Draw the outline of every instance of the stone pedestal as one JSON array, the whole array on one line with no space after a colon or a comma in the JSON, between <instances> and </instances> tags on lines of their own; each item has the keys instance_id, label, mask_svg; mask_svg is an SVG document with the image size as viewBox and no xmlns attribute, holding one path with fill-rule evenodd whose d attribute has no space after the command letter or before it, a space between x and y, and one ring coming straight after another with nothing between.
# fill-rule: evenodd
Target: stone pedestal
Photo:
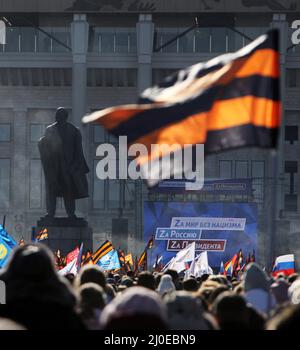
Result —
<instances>
[{"instance_id":1,"label":"stone pedestal","mask_svg":"<svg viewBox=\"0 0 300 350\"><path fill-rule=\"evenodd\" d=\"M84 251L93 249L93 236L92 229L88 226L88 222L83 219L56 218L52 219L42 218L37 222L36 233L37 235L41 230L48 229L48 239L41 242L48 246L52 251L60 250L63 255L64 255L75 249L76 246L80 246L82 242Z\"/></svg>"}]
</instances>

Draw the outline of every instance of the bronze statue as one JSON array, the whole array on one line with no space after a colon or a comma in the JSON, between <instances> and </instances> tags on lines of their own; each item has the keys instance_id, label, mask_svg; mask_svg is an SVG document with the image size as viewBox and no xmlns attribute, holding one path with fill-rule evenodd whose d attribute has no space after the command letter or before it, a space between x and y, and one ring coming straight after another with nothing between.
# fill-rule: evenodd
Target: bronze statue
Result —
<instances>
[{"instance_id":1,"label":"bronze statue","mask_svg":"<svg viewBox=\"0 0 300 350\"><path fill-rule=\"evenodd\" d=\"M44 135L39 141L38 145L40 154L45 177L46 189L46 199L47 213L46 218L54 218L56 209L56 197L63 197L67 214L69 218L76 218L75 211L75 200L88 197L88 185L86 173L90 172L83 153L82 141L82 137L79 129L67 121L68 117L68 111L61 107L56 110L55 123L47 127Z\"/></svg>"}]
</instances>

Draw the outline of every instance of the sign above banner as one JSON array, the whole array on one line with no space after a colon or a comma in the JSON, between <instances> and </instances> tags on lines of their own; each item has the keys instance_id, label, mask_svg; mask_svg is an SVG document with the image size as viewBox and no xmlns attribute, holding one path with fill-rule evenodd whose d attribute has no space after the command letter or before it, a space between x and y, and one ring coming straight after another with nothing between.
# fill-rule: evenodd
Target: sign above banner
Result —
<instances>
[{"instance_id":1,"label":"sign above banner","mask_svg":"<svg viewBox=\"0 0 300 350\"><path fill-rule=\"evenodd\" d=\"M205 181L202 190L192 192L199 192L204 194L223 195L252 195L252 179L229 179L227 180L213 180ZM150 189L154 192L165 193L181 193L186 192L185 183L186 185L186 180L166 180L161 182L156 186Z\"/></svg>"},{"instance_id":2,"label":"sign above banner","mask_svg":"<svg viewBox=\"0 0 300 350\"><path fill-rule=\"evenodd\" d=\"M254 12L291 12L300 11L300 4L298 0L278 0L274 1L266 0L188 0L184 1L180 0L9 0L0 0L0 4L1 12L42 12L46 13L51 12L73 12L112 13L116 12L120 13L125 12L150 13L161 12L168 13L172 12L189 13L204 13L219 12L223 13Z\"/></svg>"}]
</instances>

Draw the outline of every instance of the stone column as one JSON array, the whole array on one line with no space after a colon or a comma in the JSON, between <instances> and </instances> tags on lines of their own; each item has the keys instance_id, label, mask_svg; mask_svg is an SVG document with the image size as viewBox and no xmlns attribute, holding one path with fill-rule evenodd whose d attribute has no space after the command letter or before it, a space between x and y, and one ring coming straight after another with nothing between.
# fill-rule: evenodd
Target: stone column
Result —
<instances>
[{"instance_id":1,"label":"stone column","mask_svg":"<svg viewBox=\"0 0 300 350\"><path fill-rule=\"evenodd\" d=\"M137 36L137 49L138 69L137 90L138 94L142 93L145 89L152 86L152 57L153 51L154 29L154 24L152 21L152 14L139 14L139 20L136 26ZM136 184L135 197L135 236L133 240L137 246L132 247L134 251L140 253L141 245L145 244L136 242L143 242L143 225L141 224L143 221L143 200L142 189L143 185L140 181Z\"/></svg>"},{"instance_id":2,"label":"stone column","mask_svg":"<svg viewBox=\"0 0 300 350\"><path fill-rule=\"evenodd\" d=\"M286 81L286 59L288 43L288 23L286 19L286 14L274 14L271 26L273 28L278 28L280 31L280 73L281 85L282 113L282 124L279 137L279 148L277 154L271 155L270 160L271 158L272 173L271 173L273 184L272 192L271 196L270 217L269 229L267 233L266 242L266 259L267 264L271 264L277 253L277 247L280 243L281 239L278 227L279 227L275 220L279 218L281 210L284 208L284 188L283 184L284 174L284 163L285 157L284 153L285 139L285 121Z\"/></svg>"},{"instance_id":3,"label":"stone column","mask_svg":"<svg viewBox=\"0 0 300 350\"><path fill-rule=\"evenodd\" d=\"M152 21L152 14L139 14L139 20L136 26L137 32L137 44L138 66L138 93L140 93L152 85L152 59L153 47L154 29L154 25Z\"/></svg>"},{"instance_id":4,"label":"stone column","mask_svg":"<svg viewBox=\"0 0 300 350\"><path fill-rule=\"evenodd\" d=\"M27 125L27 110L24 108L14 110L13 136L14 140L13 144L12 167L12 200L13 214L12 218L13 224L13 236L17 239L22 236L27 240L31 238L24 235L27 233L26 228L26 175L28 167L28 163L26 151L27 147L26 129Z\"/></svg>"},{"instance_id":5,"label":"stone column","mask_svg":"<svg viewBox=\"0 0 300 350\"><path fill-rule=\"evenodd\" d=\"M88 39L89 26L85 14L75 14L71 26L72 48L73 57L72 84L72 117L73 121L76 126L81 127L81 119L87 111L87 61Z\"/></svg>"},{"instance_id":6,"label":"stone column","mask_svg":"<svg viewBox=\"0 0 300 350\"><path fill-rule=\"evenodd\" d=\"M279 210L283 209L284 203L284 193L278 189L284 186L280 186L284 177L284 151L285 137L284 133L285 125L285 112L286 90L286 59L288 43L289 43L288 36L288 23L286 19L286 14L273 14L273 20L271 26L280 30L280 58L281 80L281 97L283 106L282 113L282 126L280 134L279 144L278 161L278 170L277 177L278 181L277 198L277 217L279 214Z\"/></svg>"},{"instance_id":7,"label":"stone column","mask_svg":"<svg viewBox=\"0 0 300 350\"><path fill-rule=\"evenodd\" d=\"M87 112L87 59L88 43L89 25L85 14L74 14L73 21L71 24L72 52L73 57L72 78L72 121L76 126L80 128L82 135L84 152L87 160L89 163L88 150L88 127L83 125L81 121L82 118ZM77 201L76 210L77 216L87 216L88 212L88 199ZM90 171L93 171L91 164L90 166ZM89 189L91 193L91 185Z\"/></svg>"}]
</instances>

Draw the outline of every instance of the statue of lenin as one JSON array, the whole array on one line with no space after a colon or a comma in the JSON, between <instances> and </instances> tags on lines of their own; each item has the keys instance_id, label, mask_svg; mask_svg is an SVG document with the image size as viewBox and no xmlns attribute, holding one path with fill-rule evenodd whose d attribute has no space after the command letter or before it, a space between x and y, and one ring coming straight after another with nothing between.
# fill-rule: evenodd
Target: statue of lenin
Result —
<instances>
[{"instance_id":1,"label":"statue of lenin","mask_svg":"<svg viewBox=\"0 0 300 350\"><path fill-rule=\"evenodd\" d=\"M38 145L45 177L46 189L46 196L47 218L54 218L56 209L56 197L62 197L64 201L66 211L69 218L76 218L75 211L75 200L88 197L88 185L86 173L90 172L84 156L82 144L82 137L79 129L67 121L68 117L68 111L61 107L56 110L55 123L47 127L44 135L39 141Z\"/></svg>"}]
</instances>

